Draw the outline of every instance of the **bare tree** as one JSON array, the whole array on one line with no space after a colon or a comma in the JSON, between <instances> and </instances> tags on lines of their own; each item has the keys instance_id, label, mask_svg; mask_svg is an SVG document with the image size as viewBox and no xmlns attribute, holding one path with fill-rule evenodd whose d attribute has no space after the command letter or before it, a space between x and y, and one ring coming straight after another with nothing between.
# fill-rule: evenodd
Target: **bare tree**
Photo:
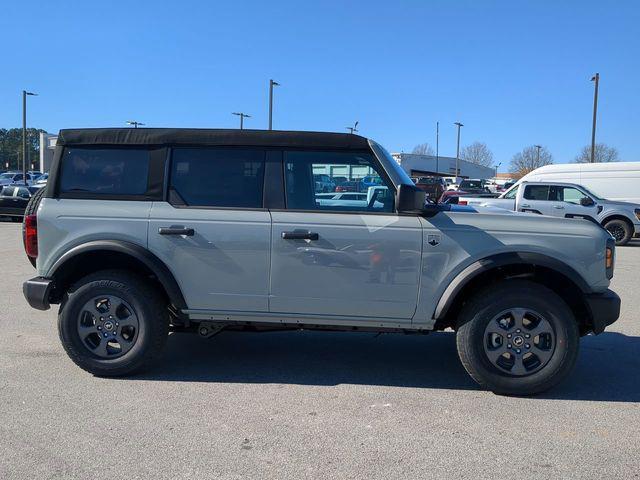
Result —
<instances>
[{"instance_id":1,"label":"bare tree","mask_svg":"<svg viewBox=\"0 0 640 480\"><path fill-rule=\"evenodd\" d=\"M535 146L529 146L513 156L511 162L511 171L515 176L519 178L536 169L542 166L552 164L553 162L553 156L545 146L539 149Z\"/></svg>"},{"instance_id":2,"label":"bare tree","mask_svg":"<svg viewBox=\"0 0 640 480\"><path fill-rule=\"evenodd\" d=\"M429 143L423 143L414 147L412 151L413 154L416 154L432 156L434 155L434 150Z\"/></svg>"},{"instance_id":3,"label":"bare tree","mask_svg":"<svg viewBox=\"0 0 640 480\"><path fill-rule=\"evenodd\" d=\"M618 161L618 153L617 149L602 143L598 143L595 147L594 161L597 163L601 163L614 162ZM575 163L589 163L591 160L591 145L584 147L576 157L574 160Z\"/></svg>"},{"instance_id":4,"label":"bare tree","mask_svg":"<svg viewBox=\"0 0 640 480\"><path fill-rule=\"evenodd\" d=\"M486 144L482 142L477 141L463 148L460 155L460 158L467 161L483 166L489 167L493 166L493 154Z\"/></svg>"}]
</instances>

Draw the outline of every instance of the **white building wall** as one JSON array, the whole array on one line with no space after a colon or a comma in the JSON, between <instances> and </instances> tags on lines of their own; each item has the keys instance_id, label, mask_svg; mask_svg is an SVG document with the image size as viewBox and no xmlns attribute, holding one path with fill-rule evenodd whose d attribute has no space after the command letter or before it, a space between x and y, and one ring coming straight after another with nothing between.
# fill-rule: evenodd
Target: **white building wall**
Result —
<instances>
[{"instance_id":1,"label":"white building wall","mask_svg":"<svg viewBox=\"0 0 640 480\"><path fill-rule=\"evenodd\" d=\"M455 177L456 175L456 159L451 157L442 157L436 158L435 156L401 153L394 153L392 155L407 174L411 175L420 172ZM486 179L494 177L495 173L494 168L481 166L464 160L459 160L459 177L469 178Z\"/></svg>"}]
</instances>

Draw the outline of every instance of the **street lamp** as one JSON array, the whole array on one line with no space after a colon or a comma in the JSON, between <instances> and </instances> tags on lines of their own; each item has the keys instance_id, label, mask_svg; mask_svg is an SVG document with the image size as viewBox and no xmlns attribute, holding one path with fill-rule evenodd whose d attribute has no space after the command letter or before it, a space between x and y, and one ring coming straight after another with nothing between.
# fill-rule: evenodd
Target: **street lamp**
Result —
<instances>
[{"instance_id":1,"label":"street lamp","mask_svg":"<svg viewBox=\"0 0 640 480\"><path fill-rule=\"evenodd\" d=\"M599 73L597 73L590 79L595 83L594 88L594 98L593 117L592 132L591 151L590 162L593 163L595 162L595 144L596 130L597 108L598 100L599 78Z\"/></svg>"},{"instance_id":2,"label":"street lamp","mask_svg":"<svg viewBox=\"0 0 640 480\"><path fill-rule=\"evenodd\" d=\"M243 130L243 122L244 118L251 118L251 115L240 112L232 112L232 114L240 117L240 130Z\"/></svg>"},{"instance_id":3,"label":"street lamp","mask_svg":"<svg viewBox=\"0 0 640 480\"><path fill-rule=\"evenodd\" d=\"M540 151L542 147L541 145L534 145L534 146L537 150L537 159L536 166L539 167L540 165Z\"/></svg>"},{"instance_id":4,"label":"street lamp","mask_svg":"<svg viewBox=\"0 0 640 480\"><path fill-rule=\"evenodd\" d=\"M269 125L268 129L272 131L272 124L273 104L273 87L276 86L280 86L280 84L272 79L270 79L269 84Z\"/></svg>"},{"instance_id":5,"label":"street lamp","mask_svg":"<svg viewBox=\"0 0 640 480\"><path fill-rule=\"evenodd\" d=\"M460 139L460 133L461 127L465 126L460 122L456 122L453 124L457 126L457 143L456 164L456 177L460 176L459 175L459 159Z\"/></svg>"},{"instance_id":6,"label":"street lamp","mask_svg":"<svg viewBox=\"0 0 640 480\"><path fill-rule=\"evenodd\" d=\"M436 174L440 173L439 172L439 121L437 121L436 124Z\"/></svg>"},{"instance_id":7,"label":"street lamp","mask_svg":"<svg viewBox=\"0 0 640 480\"><path fill-rule=\"evenodd\" d=\"M359 123L359 121L356 121L353 127L348 127L350 126L344 127L351 132L349 133L351 134L355 134L353 133L358 132L357 127Z\"/></svg>"},{"instance_id":8,"label":"street lamp","mask_svg":"<svg viewBox=\"0 0 640 480\"><path fill-rule=\"evenodd\" d=\"M126 122L128 125L132 125L135 127L133 128L138 128L138 126L145 126L145 124L141 122L135 121L135 120L133 121L128 121Z\"/></svg>"},{"instance_id":9,"label":"street lamp","mask_svg":"<svg viewBox=\"0 0 640 480\"><path fill-rule=\"evenodd\" d=\"M23 111L23 135L22 144L23 180L26 187L27 184L27 138L26 115L26 96L36 96L38 94L24 90L22 91Z\"/></svg>"},{"instance_id":10,"label":"street lamp","mask_svg":"<svg viewBox=\"0 0 640 480\"><path fill-rule=\"evenodd\" d=\"M498 168L501 166L502 162L499 162L495 167L495 177L497 180L498 176Z\"/></svg>"}]
</instances>

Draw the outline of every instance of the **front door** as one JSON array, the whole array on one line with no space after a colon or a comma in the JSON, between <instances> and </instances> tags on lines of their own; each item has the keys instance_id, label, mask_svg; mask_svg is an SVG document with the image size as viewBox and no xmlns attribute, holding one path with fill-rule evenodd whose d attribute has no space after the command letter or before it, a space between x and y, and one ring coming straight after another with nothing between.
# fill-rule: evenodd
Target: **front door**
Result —
<instances>
[{"instance_id":1,"label":"front door","mask_svg":"<svg viewBox=\"0 0 640 480\"><path fill-rule=\"evenodd\" d=\"M149 249L165 262L177 280L190 310L213 310L221 312L268 312L268 287L271 221L269 212L263 208L263 187L265 163L264 150L232 148L174 148L172 154L167 202L154 202L151 210L148 239Z\"/></svg>"},{"instance_id":2,"label":"front door","mask_svg":"<svg viewBox=\"0 0 640 480\"><path fill-rule=\"evenodd\" d=\"M363 319L393 319L400 322L410 322L415 312L418 294L422 241L422 229L418 217L395 215L394 197L395 188L370 153L319 152L284 152L285 185L287 210L273 210L270 305L270 312L329 317L359 317ZM360 201L336 199L327 200L313 176L325 173L337 177L336 186L339 190L342 184L367 195ZM374 176L380 178L378 186L367 186L361 179Z\"/></svg>"},{"instance_id":3,"label":"front door","mask_svg":"<svg viewBox=\"0 0 640 480\"><path fill-rule=\"evenodd\" d=\"M552 205L552 215L571 218L585 218L589 217L595 220L598 214L597 210L598 208L595 202L588 195L577 188L569 186L552 186L550 190L550 198ZM586 205L582 205L583 199L591 200L590 204Z\"/></svg>"}]
</instances>

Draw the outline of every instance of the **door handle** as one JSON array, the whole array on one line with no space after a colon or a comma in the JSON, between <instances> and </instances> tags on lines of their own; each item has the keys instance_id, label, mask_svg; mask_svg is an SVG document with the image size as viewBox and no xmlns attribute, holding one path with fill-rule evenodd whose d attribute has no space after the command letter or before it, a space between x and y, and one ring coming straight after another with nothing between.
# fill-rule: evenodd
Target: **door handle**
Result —
<instances>
[{"instance_id":1,"label":"door handle","mask_svg":"<svg viewBox=\"0 0 640 480\"><path fill-rule=\"evenodd\" d=\"M564 206L560 205L554 205L554 207L552 208L557 209L564 209Z\"/></svg>"},{"instance_id":2,"label":"door handle","mask_svg":"<svg viewBox=\"0 0 640 480\"><path fill-rule=\"evenodd\" d=\"M173 226L171 227L159 227L157 232L161 235L178 235L193 236L195 232L193 228Z\"/></svg>"},{"instance_id":3,"label":"door handle","mask_svg":"<svg viewBox=\"0 0 640 480\"><path fill-rule=\"evenodd\" d=\"M282 239L289 240L310 240L315 241L319 239L319 234L314 232L306 231L283 231L281 235Z\"/></svg>"},{"instance_id":4,"label":"door handle","mask_svg":"<svg viewBox=\"0 0 640 480\"><path fill-rule=\"evenodd\" d=\"M530 205L528 204L521 204L521 207L528 208L526 207L530 207Z\"/></svg>"}]
</instances>

